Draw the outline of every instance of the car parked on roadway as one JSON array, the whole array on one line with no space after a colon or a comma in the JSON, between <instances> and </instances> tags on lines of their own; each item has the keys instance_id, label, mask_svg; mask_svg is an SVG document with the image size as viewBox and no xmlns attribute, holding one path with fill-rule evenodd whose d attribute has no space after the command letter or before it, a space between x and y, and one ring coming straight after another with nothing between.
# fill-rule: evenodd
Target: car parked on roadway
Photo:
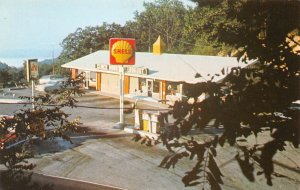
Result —
<instances>
[{"instance_id":1,"label":"car parked on roadway","mask_svg":"<svg viewBox=\"0 0 300 190\"><path fill-rule=\"evenodd\" d=\"M64 77L60 75L46 75L42 76L39 80L39 84L46 84L51 82L52 84L58 81L67 81L67 78Z\"/></svg>"},{"instance_id":2,"label":"car parked on roadway","mask_svg":"<svg viewBox=\"0 0 300 190\"><path fill-rule=\"evenodd\" d=\"M42 76L39 80L39 84L35 86L36 90L41 91L48 92L58 90L68 81L68 78L58 75L44 75L46 76Z\"/></svg>"},{"instance_id":3,"label":"car parked on roadway","mask_svg":"<svg viewBox=\"0 0 300 190\"><path fill-rule=\"evenodd\" d=\"M48 83L48 85L45 85L44 90L46 92L53 92L57 91L63 87L66 83L66 81L62 81L64 80L60 81L57 81L52 83Z\"/></svg>"},{"instance_id":4,"label":"car parked on roadway","mask_svg":"<svg viewBox=\"0 0 300 190\"><path fill-rule=\"evenodd\" d=\"M63 80L58 80L56 81L51 81L45 84L36 85L36 90L44 92L51 92L56 91L62 88L62 86L66 84L67 81Z\"/></svg>"}]
</instances>

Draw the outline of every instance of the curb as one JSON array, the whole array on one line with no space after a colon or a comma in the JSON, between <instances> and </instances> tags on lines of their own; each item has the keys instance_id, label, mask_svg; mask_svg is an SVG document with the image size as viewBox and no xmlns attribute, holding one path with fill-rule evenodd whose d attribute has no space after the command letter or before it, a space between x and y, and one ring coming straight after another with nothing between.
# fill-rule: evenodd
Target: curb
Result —
<instances>
[{"instance_id":1,"label":"curb","mask_svg":"<svg viewBox=\"0 0 300 190\"><path fill-rule=\"evenodd\" d=\"M20 99L1 99L0 97L0 103L29 103L25 101Z\"/></svg>"},{"instance_id":2,"label":"curb","mask_svg":"<svg viewBox=\"0 0 300 190\"><path fill-rule=\"evenodd\" d=\"M35 174L47 177L61 179L65 180L74 181L76 182L89 184L93 185L100 186L100 188L108 188L118 190L127 190L123 188L110 185L101 184L93 182L83 180L75 179L64 177L52 175L46 174L35 172L34 172Z\"/></svg>"},{"instance_id":3,"label":"curb","mask_svg":"<svg viewBox=\"0 0 300 190\"><path fill-rule=\"evenodd\" d=\"M138 104L142 104L154 107L165 109L169 109L169 105L158 103L160 102L154 102L148 101L141 99L138 99L139 100L138 103ZM117 99L119 99L119 96L117 95L112 94L104 92L94 91L84 91L87 93L95 94L103 96L111 97ZM130 102L134 103L137 99L133 98L128 97L124 97L124 100L130 101Z\"/></svg>"},{"instance_id":4,"label":"curb","mask_svg":"<svg viewBox=\"0 0 300 190\"><path fill-rule=\"evenodd\" d=\"M41 184L41 185L46 183L46 184L50 182L51 185L54 185L54 189L58 189L59 190L68 188L73 187L72 189L76 190L78 189L83 190L81 189L100 190L127 190L127 189L111 185L102 184L78 179L74 179L66 177L59 176L41 173L34 171L30 171L32 172L26 172L26 174L33 174L31 179L33 182L37 182ZM2 169L0 169L0 173L7 171ZM2 190L2 186L0 181L0 190ZM71 183L66 183L66 181L70 182Z\"/></svg>"},{"instance_id":5,"label":"curb","mask_svg":"<svg viewBox=\"0 0 300 190\"><path fill-rule=\"evenodd\" d=\"M128 133L138 134L139 135L143 137L148 137L152 139L157 140L159 136L160 135L156 134L140 130L133 129L135 128L132 126L128 126L124 128L124 131Z\"/></svg>"}]
</instances>

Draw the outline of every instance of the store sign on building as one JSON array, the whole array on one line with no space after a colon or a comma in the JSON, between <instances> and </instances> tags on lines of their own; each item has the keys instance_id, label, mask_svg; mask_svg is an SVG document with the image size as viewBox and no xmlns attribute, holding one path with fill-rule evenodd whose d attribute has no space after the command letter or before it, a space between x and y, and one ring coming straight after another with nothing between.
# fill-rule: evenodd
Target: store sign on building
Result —
<instances>
[{"instance_id":1,"label":"store sign on building","mask_svg":"<svg viewBox=\"0 0 300 190\"><path fill-rule=\"evenodd\" d=\"M129 74L142 75L148 75L149 73L149 69L145 67L139 67L129 66L125 66L124 68L124 72ZM122 67L118 65L110 65L100 64L96 64L95 67L96 69L106 71L119 72L119 67Z\"/></svg>"},{"instance_id":2,"label":"store sign on building","mask_svg":"<svg viewBox=\"0 0 300 190\"><path fill-rule=\"evenodd\" d=\"M115 65L134 65L135 63L135 39L123 38L111 38L109 43L110 49L110 64Z\"/></svg>"}]
</instances>

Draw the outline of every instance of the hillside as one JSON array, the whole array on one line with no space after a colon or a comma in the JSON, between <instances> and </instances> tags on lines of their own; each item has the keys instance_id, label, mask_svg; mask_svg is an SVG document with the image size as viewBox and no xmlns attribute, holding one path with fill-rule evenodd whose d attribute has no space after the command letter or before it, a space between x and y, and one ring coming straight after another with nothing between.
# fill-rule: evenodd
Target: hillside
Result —
<instances>
[{"instance_id":1,"label":"hillside","mask_svg":"<svg viewBox=\"0 0 300 190\"><path fill-rule=\"evenodd\" d=\"M0 61L0 70L6 69L10 68L9 67L7 64Z\"/></svg>"},{"instance_id":2,"label":"hillside","mask_svg":"<svg viewBox=\"0 0 300 190\"><path fill-rule=\"evenodd\" d=\"M56 59L52 60L53 59L46 59L42 61L37 62L40 64L52 64L54 60L55 63Z\"/></svg>"}]
</instances>

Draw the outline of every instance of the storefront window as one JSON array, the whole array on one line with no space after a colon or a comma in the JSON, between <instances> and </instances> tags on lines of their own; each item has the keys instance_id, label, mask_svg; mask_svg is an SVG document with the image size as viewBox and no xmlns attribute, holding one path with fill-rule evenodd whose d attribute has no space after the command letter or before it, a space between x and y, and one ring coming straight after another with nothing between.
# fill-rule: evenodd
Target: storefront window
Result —
<instances>
[{"instance_id":1,"label":"storefront window","mask_svg":"<svg viewBox=\"0 0 300 190\"><path fill-rule=\"evenodd\" d=\"M160 83L158 81L154 81L153 86L153 92L155 93L159 93L159 87Z\"/></svg>"},{"instance_id":2,"label":"storefront window","mask_svg":"<svg viewBox=\"0 0 300 190\"><path fill-rule=\"evenodd\" d=\"M176 93L180 93L180 84L172 82L167 82L167 94L170 95L176 95Z\"/></svg>"},{"instance_id":3,"label":"storefront window","mask_svg":"<svg viewBox=\"0 0 300 190\"><path fill-rule=\"evenodd\" d=\"M96 72L90 72L90 79L91 81L96 82Z\"/></svg>"},{"instance_id":4,"label":"storefront window","mask_svg":"<svg viewBox=\"0 0 300 190\"><path fill-rule=\"evenodd\" d=\"M139 78L139 90L142 91L140 92L145 91L146 87L146 79L142 78Z\"/></svg>"}]
</instances>

